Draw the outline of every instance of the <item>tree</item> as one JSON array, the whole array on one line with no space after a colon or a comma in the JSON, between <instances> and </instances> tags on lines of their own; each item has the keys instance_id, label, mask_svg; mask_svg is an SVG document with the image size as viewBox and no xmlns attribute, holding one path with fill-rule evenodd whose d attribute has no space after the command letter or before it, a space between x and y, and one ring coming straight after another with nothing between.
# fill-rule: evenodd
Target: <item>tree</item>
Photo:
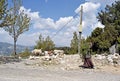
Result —
<instances>
[{"instance_id":1,"label":"tree","mask_svg":"<svg viewBox=\"0 0 120 81\"><path fill-rule=\"evenodd\" d=\"M49 36L47 36L45 40L46 47L45 48L46 50L50 50L54 48L55 46L54 42L53 42Z\"/></svg>"},{"instance_id":2,"label":"tree","mask_svg":"<svg viewBox=\"0 0 120 81\"><path fill-rule=\"evenodd\" d=\"M76 53L78 52L78 40L77 33L75 31L73 34L73 39L71 41L71 45L70 43L71 49L71 53L75 54Z\"/></svg>"},{"instance_id":3,"label":"tree","mask_svg":"<svg viewBox=\"0 0 120 81\"><path fill-rule=\"evenodd\" d=\"M14 19L11 19L10 15L8 14L10 10L7 9L8 4L7 1L8 0L0 0L0 28L11 25L11 21Z\"/></svg>"},{"instance_id":4,"label":"tree","mask_svg":"<svg viewBox=\"0 0 120 81\"><path fill-rule=\"evenodd\" d=\"M109 47L113 45L119 40L116 39L120 37L120 1L116 1L116 2L111 5L112 6L107 5L104 11L102 9L102 11L98 13L98 17L97 17L100 22L104 25L105 25L105 28L97 28L93 31L91 35L88 39L92 42L92 48L93 52L98 52L99 50L100 54L102 52L107 52L109 51Z\"/></svg>"},{"instance_id":5,"label":"tree","mask_svg":"<svg viewBox=\"0 0 120 81\"><path fill-rule=\"evenodd\" d=\"M98 43L98 47L100 49L96 51L100 51L100 53L102 53L109 50L110 44L108 40L103 40L105 41L99 41Z\"/></svg>"},{"instance_id":6,"label":"tree","mask_svg":"<svg viewBox=\"0 0 120 81\"><path fill-rule=\"evenodd\" d=\"M40 33L39 40L35 43L37 43L35 47L35 49L42 49L43 51L48 50L48 51L54 49L55 45L54 43L48 35L45 39L44 39Z\"/></svg>"},{"instance_id":7,"label":"tree","mask_svg":"<svg viewBox=\"0 0 120 81\"><path fill-rule=\"evenodd\" d=\"M98 37L101 33L102 35L103 29L98 27L94 30L93 31L91 35L93 37Z\"/></svg>"},{"instance_id":8,"label":"tree","mask_svg":"<svg viewBox=\"0 0 120 81\"><path fill-rule=\"evenodd\" d=\"M116 2L112 4L112 6L107 5L105 9L105 11L100 11L102 12L98 13L98 17L97 17L102 24L108 27L114 27L115 29L116 31L117 29L118 35L119 37L120 33L120 1L114 1Z\"/></svg>"},{"instance_id":9,"label":"tree","mask_svg":"<svg viewBox=\"0 0 120 81\"><path fill-rule=\"evenodd\" d=\"M117 50L120 56L120 37L117 38L118 44L118 49Z\"/></svg>"},{"instance_id":10,"label":"tree","mask_svg":"<svg viewBox=\"0 0 120 81\"><path fill-rule=\"evenodd\" d=\"M81 39L81 47L80 51L81 51L83 57L85 54L87 54L87 53L90 48L89 42L87 40L83 39Z\"/></svg>"},{"instance_id":11,"label":"tree","mask_svg":"<svg viewBox=\"0 0 120 81\"><path fill-rule=\"evenodd\" d=\"M30 30L29 29L30 19L27 14L24 13L24 11L20 11L21 1L22 0L13 0L13 8L10 13L11 17L14 19L12 25L8 26L4 28L5 30L5 31L9 32L9 34L13 37L14 41L14 53L16 56L16 43L19 36L26 31Z\"/></svg>"},{"instance_id":12,"label":"tree","mask_svg":"<svg viewBox=\"0 0 120 81\"><path fill-rule=\"evenodd\" d=\"M40 33L39 38L39 40L35 43L37 43L35 47L33 48L38 49L44 48L43 47L44 39Z\"/></svg>"},{"instance_id":13,"label":"tree","mask_svg":"<svg viewBox=\"0 0 120 81\"><path fill-rule=\"evenodd\" d=\"M95 52L99 50L99 46L98 42L100 42L100 37L103 33L103 29L98 27L96 29L95 28L91 34L92 35L88 37L86 41L93 43L92 44L92 46L91 47L93 52Z\"/></svg>"}]
</instances>

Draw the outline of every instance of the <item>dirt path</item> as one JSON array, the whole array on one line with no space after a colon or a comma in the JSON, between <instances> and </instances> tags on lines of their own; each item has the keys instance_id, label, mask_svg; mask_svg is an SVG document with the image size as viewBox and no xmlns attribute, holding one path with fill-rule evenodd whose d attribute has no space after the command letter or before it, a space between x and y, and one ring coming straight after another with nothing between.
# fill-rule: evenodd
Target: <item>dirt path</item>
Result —
<instances>
[{"instance_id":1,"label":"dirt path","mask_svg":"<svg viewBox=\"0 0 120 81\"><path fill-rule=\"evenodd\" d=\"M22 63L16 63L4 64L0 65L0 81L120 81L120 74L115 74L107 72L104 72L96 71L92 69L88 69L72 70L68 70L70 71L65 70L61 70L47 69L41 67L25 66L25 64L21 62Z\"/></svg>"}]
</instances>

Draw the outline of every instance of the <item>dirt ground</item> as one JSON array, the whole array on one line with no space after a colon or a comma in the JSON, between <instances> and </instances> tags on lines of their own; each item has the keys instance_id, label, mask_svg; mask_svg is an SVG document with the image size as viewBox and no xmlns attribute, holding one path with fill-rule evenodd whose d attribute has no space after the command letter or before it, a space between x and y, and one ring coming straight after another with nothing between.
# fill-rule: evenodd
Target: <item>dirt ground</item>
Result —
<instances>
[{"instance_id":1,"label":"dirt ground","mask_svg":"<svg viewBox=\"0 0 120 81\"><path fill-rule=\"evenodd\" d=\"M65 58L61 58L60 57L59 62L54 62L50 61L45 62L41 62L41 59L37 59L33 60L25 59L20 62L18 62L3 64L0 65L0 81L120 81L120 66L107 65L103 64L98 64L98 61L97 64L93 58L93 62L95 66L94 69L84 69L78 66L83 64L84 63L80 60L79 55L70 55L68 56L63 57ZM54 60L57 61L59 60Z\"/></svg>"}]
</instances>

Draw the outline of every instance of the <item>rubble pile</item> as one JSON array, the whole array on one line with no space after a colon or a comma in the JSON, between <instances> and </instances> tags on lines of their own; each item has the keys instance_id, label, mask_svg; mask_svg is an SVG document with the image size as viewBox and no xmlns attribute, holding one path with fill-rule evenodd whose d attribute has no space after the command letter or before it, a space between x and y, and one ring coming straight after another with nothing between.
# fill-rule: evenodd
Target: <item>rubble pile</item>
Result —
<instances>
[{"instance_id":1,"label":"rubble pile","mask_svg":"<svg viewBox=\"0 0 120 81\"><path fill-rule=\"evenodd\" d=\"M83 61L82 60L78 54L70 55L66 55L62 52L63 53L58 52L54 54L55 53L51 54L47 54L47 51L45 55L46 56L30 56L29 59L26 60L30 60L26 62L28 63L24 63L27 65L38 66L38 67L47 68L49 69L50 68L66 70L71 70L80 69L80 67L78 66L83 65ZM101 54L103 55L95 54L97 55L92 55L92 60L95 67L95 69L101 68L103 66L107 66L105 65L110 66L108 65L116 66L120 65L120 55L118 54L109 55L107 54Z\"/></svg>"},{"instance_id":2,"label":"rubble pile","mask_svg":"<svg viewBox=\"0 0 120 81\"><path fill-rule=\"evenodd\" d=\"M31 65L43 67L49 67L50 68L52 66L56 68L56 69L69 70L75 69L79 69L80 62L81 63L83 62L80 60L80 56L78 54L72 55L58 54L57 55L47 56L30 56L29 60L31 61L35 61L31 64L30 63L32 62L25 64L27 65Z\"/></svg>"},{"instance_id":3,"label":"rubble pile","mask_svg":"<svg viewBox=\"0 0 120 81\"><path fill-rule=\"evenodd\" d=\"M93 59L96 65L100 66L109 65L114 65L115 66L120 65L120 55L116 53L114 54L108 54L110 55L102 54L103 55L95 54L97 55L93 56Z\"/></svg>"}]
</instances>

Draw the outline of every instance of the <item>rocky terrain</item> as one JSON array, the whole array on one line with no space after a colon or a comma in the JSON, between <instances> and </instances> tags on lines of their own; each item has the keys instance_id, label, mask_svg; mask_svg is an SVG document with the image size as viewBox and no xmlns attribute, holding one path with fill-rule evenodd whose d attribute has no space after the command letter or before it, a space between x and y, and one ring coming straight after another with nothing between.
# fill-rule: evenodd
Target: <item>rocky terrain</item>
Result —
<instances>
[{"instance_id":1,"label":"rocky terrain","mask_svg":"<svg viewBox=\"0 0 120 81\"><path fill-rule=\"evenodd\" d=\"M106 64L106 62L103 62L95 59L95 57L92 58L95 67L93 68L95 69L86 69L79 67L79 66L83 64L82 59L81 61L79 55L75 54L77 55L66 55L63 57L50 60L44 60L43 57L38 58L34 59L23 59L19 62L12 62L4 64L0 64L0 81L120 81L120 67L119 65L113 66L115 65Z\"/></svg>"}]
</instances>

